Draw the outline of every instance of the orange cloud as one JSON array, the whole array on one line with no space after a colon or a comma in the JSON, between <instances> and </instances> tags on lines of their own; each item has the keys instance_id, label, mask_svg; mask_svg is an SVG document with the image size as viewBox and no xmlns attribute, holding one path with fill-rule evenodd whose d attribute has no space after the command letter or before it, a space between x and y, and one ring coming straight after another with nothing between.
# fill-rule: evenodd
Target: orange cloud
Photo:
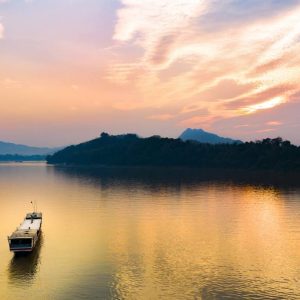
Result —
<instances>
[{"instance_id":1,"label":"orange cloud","mask_svg":"<svg viewBox=\"0 0 300 300\"><path fill-rule=\"evenodd\" d=\"M9 119L24 124L33 119L43 122L51 115L56 115L52 123L83 120L82 133L86 126L112 128L117 132L130 130L122 124L138 122L137 129L141 134L158 133L162 130L169 131L175 135L176 127L195 126L208 127L226 123L238 132L247 131L237 125L255 123L263 115L269 115L258 124L263 130L267 126L283 131L292 111L295 124L297 117L291 104L300 100L300 29L298 25L300 17L300 5L293 1L283 1L275 6L274 1L265 1L151 0L120 0L113 4L96 1L87 6L81 1L55 1L50 4L54 12L49 16L46 4L35 1L26 8L32 17L25 20L26 16L13 11L25 5L23 0L17 5L5 4L10 9L1 11L2 18L11 26L1 41L0 72L0 91L1 105L0 120ZM276 120L281 120L285 125L277 127ZM105 18L99 18L95 11L105 14ZM5 28L0 24L0 39ZM260 127L250 127L253 132ZM46 26L53 20L53 27ZM28 24L25 29L19 24ZM275 111L280 113L271 116Z\"/></svg>"},{"instance_id":2,"label":"orange cloud","mask_svg":"<svg viewBox=\"0 0 300 300\"><path fill-rule=\"evenodd\" d=\"M266 133L274 131L274 129L272 128L268 128L270 129L263 129L255 131L258 133Z\"/></svg>"},{"instance_id":3,"label":"orange cloud","mask_svg":"<svg viewBox=\"0 0 300 300\"><path fill-rule=\"evenodd\" d=\"M147 118L151 120L165 121L169 120L173 118L174 118L174 116L170 114L160 114L156 115L152 115Z\"/></svg>"},{"instance_id":4,"label":"orange cloud","mask_svg":"<svg viewBox=\"0 0 300 300\"><path fill-rule=\"evenodd\" d=\"M283 124L282 122L278 121L270 121L266 123L266 125L271 126L279 126Z\"/></svg>"},{"instance_id":5,"label":"orange cloud","mask_svg":"<svg viewBox=\"0 0 300 300\"><path fill-rule=\"evenodd\" d=\"M253 113L263 109L275 107L290 99L290 95L300 88L298 80L300 73L300 69L297 65L291 66L289 62L291 57L297 57L300 52L298 21L300 17L300 7L293 10L272 18L261 19L246 23L239 27L227 27L219 29L214 32L209 32L194 22L195 18L200 19L208 13L214 10L214 4L207 1L198 2L194 1L186 1L183 5L181 1L145 1L122 0L124 7L119 10L117 24L115 30L114 39L123 43L134 45L142 50L141 55L136 57L134 64L119 62L118 68L125 67L126 73L115 70L111 79L117 83L120 75L126 77L133 77L135 73L143 69L141 76L136 77L135 87L144 97L140 107L156 106L154 99L159 99L160 105L182 105L181 112L188 112L206 109L213 115L217 114L223 118L230 117L244 113ZM160 80L161 73L177 64L181 64L184 71L169 72L165 80Z\"/></svg>"},{"instance_id":6,"label":"orange cloud","mask_svg":"<svg viewBox=\"0 0 300 300\"><path fill-rule=\"evenodd\" d=\"M279 96L272 99L256 104L251 105L246 107L241 110L245 112L246 113L253 113L259 110L271 109L272 108L285 102L286 102L286 99L284 97L280 96Z\"/></svg>"},{"instance_id":7,"label":"orange cloud","mask_svg":"<svg viewBox=\"0 0 300 300\"><path fill-rule=\"evenodd\" d=\"M180 125L184 127L200 127L205 129L209 128L213 121L217 120L219 117L220 116L203 115L201 116L195 116L184 120L180 122Z\"/></svg>"},{"instance_id":8,"label":"orange cloud","mask_svg":"<svg viewBox=\"0 0 300 300\"><path fill-rule=\"evenodd\" d=\"M259 89L253 91L245 96L241 98L237 98L224 104L227 109L235 110L239 112L249 112L254 112L260 108L260 106L262 110L264 107L269 108L275 107L275 106L287 101L288 96L292 95L297 88L297 85L279 85L277 86L273 86L264 90ZM253 107L257 107L259 108L252 111Z\"/></svg>"}]
</instances>

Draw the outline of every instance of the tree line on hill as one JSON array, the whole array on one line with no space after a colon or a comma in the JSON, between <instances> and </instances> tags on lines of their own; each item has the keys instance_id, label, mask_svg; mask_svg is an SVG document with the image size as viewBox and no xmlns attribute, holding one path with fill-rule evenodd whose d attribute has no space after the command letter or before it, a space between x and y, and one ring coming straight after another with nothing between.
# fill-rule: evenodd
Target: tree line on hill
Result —
<instances>
[{"instance_id":1,"label":"tree line on hill","mask_svg":"<svg viewBox=\"0 0 300 300\"><path fill-rule=\"evenodd\" d=\"M183 141L179 139L165 138L154 136L147 138L141 138L134 134L130 134L113 136L103 132L100 137L91 141L74 146L70 146L54 154L47 157L47 163L54 164L89 165L118 166L184 166L204 168L256 169L296 170L300 170L300 148L281 138L272 139L268 138L260 141L232 144L217 144L215 145L190 141Z\"/></svg>"}]
</instances>

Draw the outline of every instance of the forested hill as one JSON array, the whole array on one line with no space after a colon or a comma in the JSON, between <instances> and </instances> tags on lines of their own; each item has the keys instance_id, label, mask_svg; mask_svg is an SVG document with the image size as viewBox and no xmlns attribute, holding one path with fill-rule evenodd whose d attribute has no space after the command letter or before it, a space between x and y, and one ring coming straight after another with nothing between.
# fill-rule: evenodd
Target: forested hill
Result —
<instances>
[{"instance_id":1,"label":"forested hill","mask_svg":"<svg viewBox=\"0 0 300 300\"><path fill-rule=\"evenodd\" d=\"M185 142L178 139L164 138L157 136L146 138L141 138L133 134L114 136L102 133L100 138L74 146L70 146L46 158L49 164L55 164L90 165L123 166L186 166L208 168L258 169L300 170L300 147L294 146L288 141L284 141L280 138L237 144L220 144L214 145L197 143L189 141Z\"/></svg>"}]
</instances>

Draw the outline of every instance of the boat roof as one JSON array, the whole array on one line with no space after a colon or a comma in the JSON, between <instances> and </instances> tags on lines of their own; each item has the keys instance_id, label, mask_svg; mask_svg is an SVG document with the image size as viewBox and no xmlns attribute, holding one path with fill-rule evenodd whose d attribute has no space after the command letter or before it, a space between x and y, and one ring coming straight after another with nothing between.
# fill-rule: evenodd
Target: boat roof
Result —
<instances>
[{"instance_id":1,"label":"boat roof","mask_svg":"<svg viewBox=\"0 0 300 300\"><path fill-rule=\"evenodd\" d=\"M42 220L42 213L37 213L33 212L35 213L28 213L23 221L20 225L16 230L17 231L13 232L9 239L22 238L31 238L35 236L37 233L39 229L40 231Z\"/></svg>"},{"instance_id":2,"label":"boat roof","mask_svg":"<svg viewBox=\"0 0 300 300\"><path fill-rule=\"evenodd\" d=\"M33 229L38 230L40 229L42 220L40 219L25 219L18 228L18 230L28 230Z\"/></svg>"}]
</instances>

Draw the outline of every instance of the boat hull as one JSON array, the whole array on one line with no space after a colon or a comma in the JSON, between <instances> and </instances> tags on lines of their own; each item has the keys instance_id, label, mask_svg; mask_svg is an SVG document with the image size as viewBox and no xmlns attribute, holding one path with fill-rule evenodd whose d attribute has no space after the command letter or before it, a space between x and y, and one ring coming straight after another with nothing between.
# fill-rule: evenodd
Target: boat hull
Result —
<instances>
[{"instance_id":1,"label":"boat hull","mask_svg":"<svg viewBox=\"0 0 300 300\"><path fill-rule=\"evenodd\" d=\"M25 253L32 252L37 244L41 233L42 219L42 213L31 213L26 215L26 217L23 222L10 237L8 237L9 248L11 252L18 253Z\"/></svg>"},{"instance_id":2,"label":"boat hull","mask_svg":"<svg viewBox=\"0 0 300 300\"><path fill-rule=\"evenodd\" d=\"M34 248L30 248L26 249L28 248L24 248L22 249L10 249L11 252L18 253L26 253L31 252L35 249Z\"/></svg>"}]
</instances>

